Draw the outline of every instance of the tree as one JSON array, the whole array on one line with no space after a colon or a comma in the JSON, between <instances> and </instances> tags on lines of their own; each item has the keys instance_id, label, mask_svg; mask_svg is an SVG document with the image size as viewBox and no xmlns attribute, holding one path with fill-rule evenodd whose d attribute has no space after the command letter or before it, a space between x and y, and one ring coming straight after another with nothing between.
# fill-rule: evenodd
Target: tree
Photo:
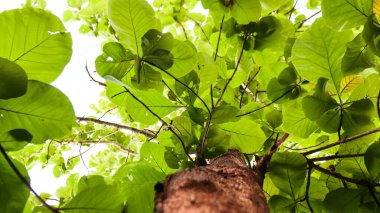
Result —
<instances>
[{"instance_id":1,"label":"tree","mask_svg":"<svg viewBox=\"0 0 380 213\"><path fill-rule=\"evenodd\" d=\"M44 9L45 1L27 1L23 8L0 13L0 27L5 33L0 33L0 152L0 212L151 212L165 212L196 209L201 210L267 212L269 207L272 212L380 212L380 139L380 86L379 69L380 1L342 0L308 0L308 7L317 13L307 17L297 11L297 1L261 0L174 0L170 1L154 0L153 7L144 0L68 0L69 9L64 14L64 21L78 20L83 22L80 32L94 35L104 40L103 53L95 60L96 71L105 81L96 80L87 69L90 78L105 89L105 95L94 108L98 113L99 117L76 117L69 99L50 83L56 79L70 59L72 39L59 18ZM54 176L68 174L67 185L58 189L56 195L35 192L31 186L28 169L37 164L54 165ZM90 160L91 173L85 177L71 171L80 161L82 155L66 158L61 153L78 146L107 145ZM208 10L208 15L192 11L197 4ZM305 23L321 12L322 16L309 25ZM118 122L110 121L117 116Z\"/></svg>"}]
</instances>

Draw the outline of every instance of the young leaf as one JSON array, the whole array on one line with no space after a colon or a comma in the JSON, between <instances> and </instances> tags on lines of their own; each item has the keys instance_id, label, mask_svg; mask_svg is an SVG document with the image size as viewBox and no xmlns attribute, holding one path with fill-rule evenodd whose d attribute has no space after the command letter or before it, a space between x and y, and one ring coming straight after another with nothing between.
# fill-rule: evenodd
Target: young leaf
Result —
<instances>
[{"instance_id":1,"label":"young leaf","mask_svg":"<svg viewBox=\"0 0 380 213\"><path fill-rule=\"evenodd\" d=\"M304 156L298 153L292 152L276 152L272 157L270 163L270 171L269 175L271 179L275 186L285 193L290 196L294 199L298 199L298 194L303 184L306 177L307 168L307 164L306 160Z\"/></svg>"},{"instance_id":2,"label":"young leaf","mask_svg":"<svg viewBox=\"0 0 380 213\"><path fill-rule=\"evenodd\" d=\"M341 82L341 91L340 93L350 92L351 91L358 87L359 85L363 83L364 80L362 76L360 75L350 75L345 77L344 77Z\"/></svg>"},{"instance_id":3,"label":"young leaf","mask_svg":"<svg viewBox=\"0 0 380 213\"><path fill-rule=\"evenodd\" d=\"M296 204L295 204L294 200L284 197L280 195L275 195L269 198L269 206L272 212L276 212L289 213L294 212Z\"/></svg>"},{"instance_id":4,"label":"young leaf","mask_svg":"<svg viewBox=\"0 0 380 213\"><path fill-rule=\"evenodd\" d=\"M261 5L259 0L229 0L232 2L231 13L232 17L240 24L247 24L251 22L255 22L258 21L261 15Z\"/></svg>"},{"instance_id":5,"label":"young leaf","mask_svg":"<svg viewBox=\"0 0 380 213\"><path fill-rule=\"evenodd\" d=\"M321 77L329 79L328 88L337 93L340 91L340 84L342 77L341 66L341 62L345 49L345 44L351 36L352 33L347 31L338 32L333 29L329 28L324 19L318 18L313 24L310 29L309 29L295 41L292 52L292 61L296 69L301 76L312 82L316 82Z\"/></svg>"},{"instance_id":6,"label":"young leaf","mask_svg":"<svg viewBox=\"0 0 380 213\"><path fill-rule=\"evenodd\" d=\"M0 100L0 114L2 115L0 118L0 125L3 131L8 131L14 129L24 129L33 135L33 142L41 143L48 139L59 137L61 137L68 133L74 124L76 120L72 106L67 97L57 89L47 84L36 81L29 81L27 92L22 96L17 98L6 100Z\"/></svg>"},{"instance_id":7,"label":"young leaf","mask_svg":"<svg viewBox=\"0 0 380 213\"><path fill-rule=\"evenodd\" d=\"M22 67L21 67L15 63L8 60L4 58L0 58L0 93L0 99L4 99L15 98L24 94L25 94L27 87L27 76L25 72Z\"/></svg>"},{"instance_id":8,"label":"young leaf","mask_svg":"<svg viewBox=\"0 0 380 213\"><path fill-rule=\"evenodd\" d=\"M157 28L156 23L154 12L152 8L149 3L144 0L110 0L108 3L108 12L110 23L113 28L119 35L120 42L124 45L125 48L130 49L136 54L140 56L142 55L141 44L141 39L148 30Z\"/></svg>"},{"instance_id":9,"label":"young leaf","mask_svg":"<svg viewBox=\"0 0 380 213\"><path fill-rule=\"evenodd\" d=\"M27 74L29 79L38 80L47 83L54 81L62 71L65 66L70 60L72 52L71 48L72 44L71 35L67 32L62 23L56 16L47 11L30 7L24 7L26 8L6 11L0 14L0 29L7 29L6 33L0 33L0 57L6 58L22 67Z\"/></svg>"}]
</instances>

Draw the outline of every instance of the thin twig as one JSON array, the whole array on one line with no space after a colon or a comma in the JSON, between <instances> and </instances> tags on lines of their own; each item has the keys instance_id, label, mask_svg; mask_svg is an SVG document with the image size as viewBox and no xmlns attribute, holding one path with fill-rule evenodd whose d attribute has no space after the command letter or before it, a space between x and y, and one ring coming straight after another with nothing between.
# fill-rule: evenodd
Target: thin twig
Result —
<instances>
[{"instance_id":1,"label":"thin twig","mask_svg":"<svg viewBox=\"0 0 380 213\"><path fill-rule=\"evenodd\" d=\"M308 172L307 181L306 186L305 199L309 209L311 213L313 213L314 212L309 200L309 193L311 178L312 167L310 166L309 165Z\"/></svg>"},{"instance_id":2,"label":"thin twig","mask_svg":"<svg viewBox=\"0 0 380 213\"><path fill-rule=\"evenodd\" d=\"M377 98L377 109L378 117L380 120L380 88L379 91Z\"/></svg>"},{"instance_id":3,"label":"thin twig","mask_svg":"<svg viewBox=\"0 0 380 213\"><path fill-rule=\"evenodd\" d=\"M360 138L377 132L380 132L380 128L376 128L376 129L371 130L354 136L340 140L334 143L329 144L325 146L318 148L305 152L301 153L304 155L309 155L329 148L343 144Z\"/></svg>"},{"instance_id":4,"label":"thin twig","mask_svg":"<svg viewBox=\"0 0 380 213\"><path fill-rule=\"evenodd\" d=\"M216 61L218 53L220 40L223 26L225 15L223 15L219 30L218 41L217 39L217 44L215 52L214 61Z\"/></svg>"},{"instance_id":5,"label":"thin twig","mask_svg":"<svg viewBox=\"0 0 380 213\"><path fill-rule=\"evenodd\" d=\"M243 116L248 115L261 110L271 105L285 96L289 93L294 89L297 87L299 87L299 84L296 85L285 92L277 98L269 103L263 106L251 111L249 111L245 113L237 115L236 117L240 117Z\"/></svg>"},{"instance_id":6,"label":"thin twig","mask_svg":"<svg viewBox=\"0 0 380 213\"><path fill-rule=\"evenodd\" d=\"M155 133L153 131L146 129L142 130L138 129L128 126L115 123L110 122L97 119L93 118L83 117L77 117L78 122L79 122L83 121L96 123L105 125L110 126L116 127L116 128L128 130L138 134L144 135L148 137L153 137Z\"/></svg>"},{"instance_id":7,"label":"thin twig","mask_svg":"<svg viewBox=\"0 0 380 213\"><path fill-rule=\"evenodd\" d=\"M252 82L258 74L260 72L261 68L261 65L258 70L254 75L252 78L248 78L248 79L247 83L243 86L243 89L241 93L240 104L240 108L242 108L243 98L244 95L247 90L247 89Z\"/></svg>"},{"instance_id":8,"label":"thin twig","mask_svg":"<svg viewBox=\"0 0 380 213\"><path fill-rule=\"evenodd\" d=\"M189 20L193 21L199 28L200 26L201 31L205 37L208 43L211 44L211 43L207 35L202 27L200 23L199 23L191 17L190 16L186 16Z\"/></svg>"},{"instance_id":9,"label":"thin twig","mask_svg":"<svg viewBox=\"0 0 380 213\"><path fill-rule=\"evenodd\" d=\"M2 154L6 160L8 164L16 174L20 180L24 183L40 202L48 209L52 212L55 213L59 213L59 210L52 206L51 206L44 201L34 190L31 186L27 179L25 178L17 168L16 165L15 165L7 154L3 147L2 147L0 143L0 150Z\"/></svg>"},{"instance_id":10,"label":"thin twig","mask_svg":"<svg viewBox=\"0 0 380 213\"><path fill-rule=\"evenodd\" d=\"M362 157L366 154L363 153L360 153L358 154L353 154L339 155L335 155L322 157L312 158L308 159L314 162L315 161L325 161L344 158Z\"/></svg>"},{"instance_id":11,"label":"thin twig","mask_svg":"<svg viewBox=\"0 0 380 213\"><path fill-rule=\"evenodd\" d=\"M102 82L95 80L90 73L88 69L87 62L86 60L86 63L85 68L88 75L92 81L102 86L106 86L106 84Z\"/></svg>"},{"instance_id":12,"label":"thin twig","mask_svg":"<svg viewBox=\"0 0 380 213\"><path fill-rule=\"evenodd\" d=\"M177 18L174 18L175 22L180 25L181 28L184 34L185 40L188 40L188 38L185 27L183 25Z\"/></svg>"},{"instance_id":13,"label":"thin twig","mask_svg":"<svg viewBox=\"0 0 380 213\"><path fill-rule=\"evenodd\" d=\"M107 114L115 109L116 109L120 106L116 106L104 112L98 119L98 120L102 118Z\"/></svg>"},{"instance_id":14,"label":"thin twig","mask_svg":"<svg viewBox=\"0 0 380 213\"><path fill-rule=\"evenodd\" d=\"M223 88L221 93L217 101L216 102L214 107L217 107L221 100L222 100L223 96L226 91L228 86L232 80L235 75L237 71L241 60L244 52L244 46L247 40L247 35L244 35L244 40L241 49L239 57L237 63L233 72L231 76L227 81L224 87Z\"/></svg>"},{"instance_id":15,"label":"thin twig","mask_svg":"<svg viewBox=\"0 0 380 213\"><path fill-rule=\"evenodd\" d=\"M375 189L374 191L373 187L369 187L369 191L376 204L379 209L380 207L380 203L377 197L376 198Z\"/></svg>"}]
</instances>

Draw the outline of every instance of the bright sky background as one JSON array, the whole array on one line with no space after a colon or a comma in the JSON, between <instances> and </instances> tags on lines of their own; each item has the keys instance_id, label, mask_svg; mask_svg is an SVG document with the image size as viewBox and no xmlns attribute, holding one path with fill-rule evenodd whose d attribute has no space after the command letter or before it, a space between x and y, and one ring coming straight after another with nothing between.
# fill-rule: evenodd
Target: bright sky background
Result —
<instances>
[{"instance_id":1,"label":"bright sky background","mask_svg":"<svg viewBox=\"0 0 380 213\"><path fill-rule=\"evenodd\" d=\"M71 60L57 80L52 84L68 96L74 107L77 116L85 116L94 115L94 112L90 111L89 104L97 104L102 87L95 83L90 81L85 69L86 61L90 72L94 71L95 69L94 63L96 58L101 52L101 39L90 35L79 34L78 30L81 24L80 22L66 22L65 25L67 30L71 32L73 43L73 53ZM52 170L52 166L42 169L38 165L29 172L32 182L32 186L38 193L47 192L51 194L55 194L55 190L59 187L65 185L66 176L65 175L57 179L53 175ZM66 0L46 0L47 5L46 9L49 10L62 19L63 11L68 8ZM0 0L0 12L11 9L20 8L20 5L26 1L24 0ZM305 7L307 0L299 0L296 8L302 11L306 11L306 7ZM84 175L88 173L82 163L79 163L74 172L79 172ZM71 156L79 154L77 149L65 154ZM89 152L84 155L85 161L89 159L88 158L93 152ZM309 11L303 13L308 16L314 13ZM100 79L96 74L92 74L95 78ZM154 0L148 0L148 2L152 2Z\"/></svg>"}]
</instances>

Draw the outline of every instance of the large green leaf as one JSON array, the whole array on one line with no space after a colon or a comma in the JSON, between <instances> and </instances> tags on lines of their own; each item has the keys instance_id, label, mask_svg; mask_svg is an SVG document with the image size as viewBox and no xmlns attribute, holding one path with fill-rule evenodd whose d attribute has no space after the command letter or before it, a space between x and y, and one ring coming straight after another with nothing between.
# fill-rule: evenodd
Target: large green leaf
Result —
<instances>
[{"instance_id":1,"label":"large green leaf","mask_svg":"<svg viewBox=\"0 0 380 213\"><path fill-rule=\"evenodd\" d=\"M197 62L197 54L195 48L193 44L187 41L183 42L179 42L172 48L171 53L173 56L174 63L173 64L167 71L173 75L174 76L178 78L185 76L187 74L193 69Z\"/></svg>"},{"instance_id":2,"label":"large green leaf","mask_svg":"<svg viewBox=\"0 0 380 213\"><path fill-rule=\"evenodd\" d=\"M80 213L84 212L91 213L114 213L121 212L123 207L123 198L118 187L114 186L107 185L103 183L99 183L92 187L89 187L81 191L66 204L62 208L63 212L74 213Z\"/></svg>"},{"instance_id":3,"label":"large green leaf","mask_svg":"<svg viewBox=\"0 0 380 213\"><path fill-rule=\"evenodd\" d=\"M310 28L296 40L292 50L292 61L296 69L301 76L315 83L319 77L321 77L329 79L328 85L330 89L337 93L339 92L340 83L342 78L341 65L341 61L345 51L345 44L351 36L351 33L347 31L338 32L333 29L329 28L324 19L321 18L316 20Z\"/></svg>"},{"instance_id":4,"label":"large green leaf","mask_svg":"<svg viewBox=\"0 0 380 213\"><path fill-rule=\"evenodd\" d=\"M355 39L345 45L348 47L342 61L342 71L345 75L350 74L355 74L360 72L367 68L375 66L375 59L374 55L370 49L369 49L362 36L362 34L360 34L355 37Z\"/></svg>"},{"instance_id":5,"label":"large green leaf","mask_svg":"<svg viewBox=\"0 0 380 213\"><path fill-rule=\"evenodd\" d=\"M75 119L74 111L70 102L66 96L54 87L44 83L36 81L29 81L28 86L27 93L20 97L7 100L0 100L0 124L2 131L7 131L15 129L24 129L33 135L33 142L37 142L42 143L44 140L63 136L70 131L71 127L75 124L76 117Z\"/></svg>"},{"instance_id":6,"label":"large green leaf","mask_svg":"<svg viewBox=\"0 0 380 213\"><path fill-rule=\"evenodd\" d=\"M0 136L0 143L6 151L14 151L22 149L27 143L32 141L33 136L27 131L23 129L14 129L9 131L1 133Z\"/></svg>"},{"instance_id":7,"label":"large green leaf","mask_svg":"<svg viewBox=\"0 0 380 213\"><path fill-rule=\"evenodd\" d=\"M165 175L154 168L146 164L142 163L128 163L121 167L116 173L114 177L115 180L118 181L123 194L127 200L127 212L144 213L149 212L153 212L154 206L154 199L155 195L154 186L165 179Z\"/></svg>"},{"instance_id":8,"label":"large green leaf","mask_svg":"<svg viewBox=\"0 0 380 213\"><path fill-rule=\"evenodd\" d=\"M366 18L372 14L372 1L366 0L333 0L335 1L327 0L322 0L322 9L323 17L325 17L334 27L338 27L340 29L344 29L356 27L361 25L366 22Z\"/></svg>"},{"instance_id":9,"label":"large green leaf","mask_svg":"<svg viewBox=\"0 0 380 213\"><path fill-rule=\"evenodd\" d=\"M364 158L366 167L372 177L376 182L380 180L380 141L378 141L374 143L366 150Z\"/></svg>"},{"instance_id":10,"label":"large green leaf","mask_svg":"<svg viewBox=\"0 0 380 213\"><path fill-rule=\"evenodd\" d=\"M27 76L24 70L19 65L4 58L0 58L0 99L5 99L14 98L22 95L26 92L27 86Z\"/></svg>"},{"instance_id":11,"label":"large green leaf","mask_svg":"<svg viewBox=\"0 0 380 213\"><path fill-rule=\"evenodd\" d=\"M258 21L261 15L261 8L260 1L258 0L232 0L231 14L234 19L240 24L249 24L247 23Z\"/></svg>"},{"instance_id":12,"label":"large green leaf","mask_svg":"<svg viewBox=\"0 0 380 213\"><path fill-rule=\"evenodd\" d=\"M305 157L301 154L293 152L276 152L272 157L270 163L270 171L269 175L271 179L275 186L285 193L289 195L294 199L298 199L298 194L303 184L306 177L307 169L307 163Z\"/></svg>"},{"instance_id":13,"label":"large green leaf","mask_svg":"<svg viewBox=\"0 0 380 213\"><path fill-rule=\"evenodd\" d=\"M118 34L120 41L124 46L125 48L130 49L135 53L141 56L142 55L141 44L141 39L144 34L150 29L156 28L156 21L154 12L152 8L147 1L143 0L110 0L108 3L108 13L111 25Z\"/></svg>"},{"instance_id":14,"label":"large green leaf","mask_svg":"<svg viewBox=\"0 0 380 213\"><path fill-rule=\"evenodd\" d=\"M230 143L230 147L239 149L242 153L251 153L259 150L262 146L266 139L266 137L259 125L251 120L245 119L241 119L240 121L234 122L225 123L220 125L225 134L231 136Z\"/></svg>"},{"instance_id":15,"label":"large green leaf","mask_svg":"<svg viewBox=\"0 0 380 213\"><path fill-rule=\"evenodd\" d=\"M352 213L359 212L358 210L360 203L361 195L362 191L358 189L353 189L339 188L339 189L332 191L329 192L326 197L323 203L325 212L332 213L342 213L340 212Z\"/></svg>"},{"instance_id":16,"label":"large green leaf","mask_svg":"<svg viewBox=\"0 0 380 213\"><path fill-rule=\"evenodd\" d=\"M284 105L283 110L283 127L285 131L289 132L289 133L299 137L306 138L308 137L313 133L318 130L318 126L313 121L306 117L303 110L302 109L302 105L298 102L300 101L294 101L296 102L291 102Z\"/></svg>"},{"instance_id":17,"label":"large green leaf","mask_svg":"<svg viewBox=\"0 0 380 213\"><path fill-rule=\"evenodd\" d=\"M0 176L0 212L23 212L24 207L28 199L30 193L27 187L20 179L12 169L4 157L0 153L0 169L1 167ZM30 180L26 169L24 165L19 162L15 160L12 160L18 170L25 179L29 182Z\"/></svg>"},{"instance_id":18,"label":"large green leaf","mask_svg":"<svg viewBox=\"0 0 380 213\"><path fill-rule=\"evenodd\" d=\"M72 52L71 45L72 47L71 35L66 30L60 20L54 15L49 12L37 8L26 7L26 8L7 11L0 14L0 29L3 29L3 33L0 34L0 56L8 59L20 65L26 72L29 79L38 80L44 82L49 83L56 79L70 59Z\"/></svg>"},{"instance_id":19,"label":"large green leaf","mask_svg":"<svg viewBox=\"0 0 380 213\"><path fill-rule=\"evenodd\" d=\"M285 0L281 1L275 0L260 0L263 12L264 11L266 12L262 14L269 14L269 13L274 11L278 9L282 6L290 3L294 1L292 0Z\"/></svg>"},{"instance_id":20,"label":"large green leaf","mask_svg":"<svg viewBox=\"0 0 380 213\"><path fill-rule=\"evenodd\" d=\"M270 197L268 204L272 212L291 213L295 211L295 207L296 205L294 201L294 200L278 195L273 195L275 196Z\"/></svg>"}]
</instances>

